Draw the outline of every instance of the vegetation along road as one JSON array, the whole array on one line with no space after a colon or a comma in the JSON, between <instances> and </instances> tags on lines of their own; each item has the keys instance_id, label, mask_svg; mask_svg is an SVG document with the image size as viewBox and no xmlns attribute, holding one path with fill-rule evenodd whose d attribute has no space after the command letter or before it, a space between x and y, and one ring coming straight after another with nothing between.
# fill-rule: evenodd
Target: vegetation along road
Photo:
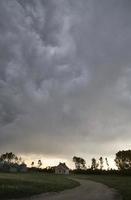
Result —
<instances>
[{"instance_id":1,"label":"vegetation along road","mask_svg":"<svg viewBox=\"0 0 131 200\"><path fill-rule=\"evenodd\" d=\"M110 187L111 188L115 188L121 195L123 200L131 200L131 176L127 176L113 175L83 175L79 176L76 176L83 179L87 181L90 180L92 180L96 182L100 182Z\"/></svg>"},{"instance_id":2,"label":"vegetation along road","mask_svg":"<svg viewBox=\"0 0 131 200\"><path fill-rule=\"evenodd\" d=\"M62 191L68 189L75 188L73 187L79 186L79 183L74 180L68 179L63 176L55 175L51 174L48 175L41 173L0 173L0 200L9 199L11 199L27 197L42 193L53 192L57 192Z\"/></svg>"}]
</instances>

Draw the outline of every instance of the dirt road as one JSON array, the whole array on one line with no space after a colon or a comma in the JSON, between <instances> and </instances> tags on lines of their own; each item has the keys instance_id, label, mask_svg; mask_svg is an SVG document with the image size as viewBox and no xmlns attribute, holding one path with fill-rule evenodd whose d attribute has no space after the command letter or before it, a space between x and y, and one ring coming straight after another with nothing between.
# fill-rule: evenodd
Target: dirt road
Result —
<instances>
[{"instance_id":1,"label":"dirt road","mask_svg":"<svg viewBox=\"0 0 131 200\"><path fill-rule=\"evenodd\" d=\"M80 186L75 188L76 189L67 190L62 192L56 193L50 193L37 196L36 196L29 198L23 199L26 200L122 200L118 193L114 190L100 183L92 182L94 181L85 180L81 180L77 179L77 181L79 181L81 185Z\"/></svg>"}]
</instances>

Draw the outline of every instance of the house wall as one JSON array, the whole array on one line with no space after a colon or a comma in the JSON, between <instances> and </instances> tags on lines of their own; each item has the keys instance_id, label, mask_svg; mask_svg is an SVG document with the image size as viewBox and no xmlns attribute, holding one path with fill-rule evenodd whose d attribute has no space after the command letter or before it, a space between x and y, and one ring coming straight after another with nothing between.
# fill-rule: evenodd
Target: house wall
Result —
<instances>
[{"instance_id":1,"label":"house wall","mask_svg":"<svg viewBox=\"0 0 131 200\"><path fill-rule=\"evenodd\" d=\"M69 170L67 170L69 169L65 170L65 174L69 174Z\"/></svg>"},{"instance_id":2,"label":"house wall","mask_svg":"<svg viewBox=\"0 0 131 200\"><path fill-rule=\"evenodd\" d=\"M56 168L55 171L56 174L63 174L64 172L62 169L58 168Z\"/></svg>"},{"instance_id":3,"label":"house wall","mask_svg":"<svg viewBox=\"0 0 131 200\"><path fill-rule=\"evenodd\" d=\"M56 168L55 170L55 174L69 174L69 170L68 169Z\"/></svg>"}]
</instances>

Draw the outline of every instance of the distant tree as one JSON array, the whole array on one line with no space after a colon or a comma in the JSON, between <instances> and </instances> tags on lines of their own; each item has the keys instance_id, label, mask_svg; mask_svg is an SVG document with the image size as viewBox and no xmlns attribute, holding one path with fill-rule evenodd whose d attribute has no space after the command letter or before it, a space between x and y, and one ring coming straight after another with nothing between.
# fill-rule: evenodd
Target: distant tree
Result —
<instances>
[{"instance_id":1,"label":"distant tree","mask_svg":"<svg viewBox=\"0 0 131 200\"><path fill-rule=\"evenodd\" d=\"M79 157L74 156L73 159L74 164L75 162L75 167L76 169L80 169L80 161Z\"/></svg>"},{"instance_id":2,"label":"distant tree","mask_svg":"<svg viewBox=\"0 0 131 200\"><path fill-rule=\"evenodd\" d=\"M116 157L115 160L116 166L118 167L118 171L119 170L131 169L131 150L124 150L126 151L122 150L124 151L120 151L116 153Z\"/></svg>"},{"instance_id":3,"label":"distant tree","mask_svg":"<svg viewBox=\"0 0 131 200\"><path fill-rule=\"evenodd\" d=\"M82 157L81 160L81 169L84 169L85 171L86 167L86 162Z\"/></svg>"},{"instance_id":4,"label":"distant tree","mask_svg":"<svg viewBox=\"0 0 131 200\"><path fill-rule=\"evenodd\" d=\"M100 166L100 170L104 169L103 168L103 164L104 162L102 157L99 158Z\"/></svg>"},{"instance_id":5,"label":"distant tree","mask_svg":"<svg viewBox=\"0 0 131 200\"><path fill-rule=\"evenodd\" d=\"M42 165L42 161L40 160L38 160L38 167L39 169Z\"/></svg>"},{"instance_id":6,"label":"distant tree","mask_svg":"<svg viewBox=\"0 0 131 200\"><path fill-rule=\"evenodd\" d=\"M9 162L14 162L17 156L11 152L9 153L7 153L8 161Z\"/></svg>"},{"instance_id":7,"label":"distant tree","mask_svg":"<svg viewBox=\"0 0 131 200\"><path fill-rule=\"evenodd\" d=\"M31 166L32 167L34 167L34 161L32 161Z\"/></svg>"},{"instance_id":8,"label":"distant tree","mask_svg":"<svg viewBox=\"0 0 131 200\"><path fill-rule=\"evenodd\" d=\"M22 161L21 165L26 165L25 162L26 161Z\"/></svg>"},{"instance_id":9,"label":"distant tree","mask_svg":"<svg viewBox=\"0 0 131 200\"><path fill-rule=\"evenodd\" d=\"M92 158L92 160L91 169L94 170L98 169L99 163L98 164L95 158Z\"/></svg>"},{"instance_id":10,"label":"distant tree","mask_svg":"<svg viewBox=\"0 0 131 200\"><path fill-rule=\"evenodd\" d=\"M0 158L1 161L9 163L13 163L14 162L16 158L15 154L14 154L11 152L8 153L7 151L6 153L1 155Z\"/></svg>"},{"instance_id":11,"label":"distant tree","mask_svg":"<svg viewBox=\"0 0 131 200\"><path fill-rule=\"evenodd\" d=\"M73 161L75 164L76 169L86 169L86 162L83 158L74 156L73 159Z\"/></svg>"},{"instance_id":12,"label":"distant tree","mask_svg":"<svg viewBox=\"0 0 131 200\"><path fill-rule=\"evenodd\" d=\"M106 163L107 167L107 170L111 169L109 167L109 163L107 158L105 158Z\"/></svg>"},{"instance_id":13,"label":"distant tree","mask_svg":"<svg viewBox=\"0 0 131 200\"><path fill-rule=\"evenodd\" d=\"M14 160L15 158L15 163L18 163L19 159L16 155L15 157Z\"/></svg>"},{"instance_id":14,"label":"distant tree","mask_svg":"<svg viewBox=\"0 0 131 200\"><path fill-rule=\"evenodd\" d=\"M18 163L21 164L22 164L23 161L21 157L18 158Z\"/></svg>"},{"instance_id":15,"label":"distant tree","mask_svg":"<svg viewBox=\"0 0 131 200\"><path fill-rule=\"evenodd\" d=\"M0 156L0 161L1 161L8 164L8 165L13 164L18 164L18 165L22 163L22 160L20 156L20 158L15 155L15 154L11 152L7 152L3 154Z\"/></svg>"},{"instance_id":16,"label":"distant tree","mask_svg":"<svg viewBox=\"0 0 131 200\"><path fill-rule=\"evenodd\" d=\"M0 161L3 162L7 161L6 160L6 154L2 154L0 157Z\"/></svg>"}]
</instances>

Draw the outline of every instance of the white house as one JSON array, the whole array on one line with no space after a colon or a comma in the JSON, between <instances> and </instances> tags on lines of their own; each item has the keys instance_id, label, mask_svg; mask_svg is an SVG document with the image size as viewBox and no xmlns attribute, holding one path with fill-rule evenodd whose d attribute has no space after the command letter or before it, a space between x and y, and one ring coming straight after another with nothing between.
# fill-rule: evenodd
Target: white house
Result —
<instances>
[{"instance_id":1,"label":"white house","mask_svg":"<svg viewBox=\"0 0 131 200\"><path fill-rule=\"evenodd\" d=\"M66 165L65 163L59 163L59 165L55 167L55 174L69 174L69 169Z\"/></svg>"}]
</instances>

